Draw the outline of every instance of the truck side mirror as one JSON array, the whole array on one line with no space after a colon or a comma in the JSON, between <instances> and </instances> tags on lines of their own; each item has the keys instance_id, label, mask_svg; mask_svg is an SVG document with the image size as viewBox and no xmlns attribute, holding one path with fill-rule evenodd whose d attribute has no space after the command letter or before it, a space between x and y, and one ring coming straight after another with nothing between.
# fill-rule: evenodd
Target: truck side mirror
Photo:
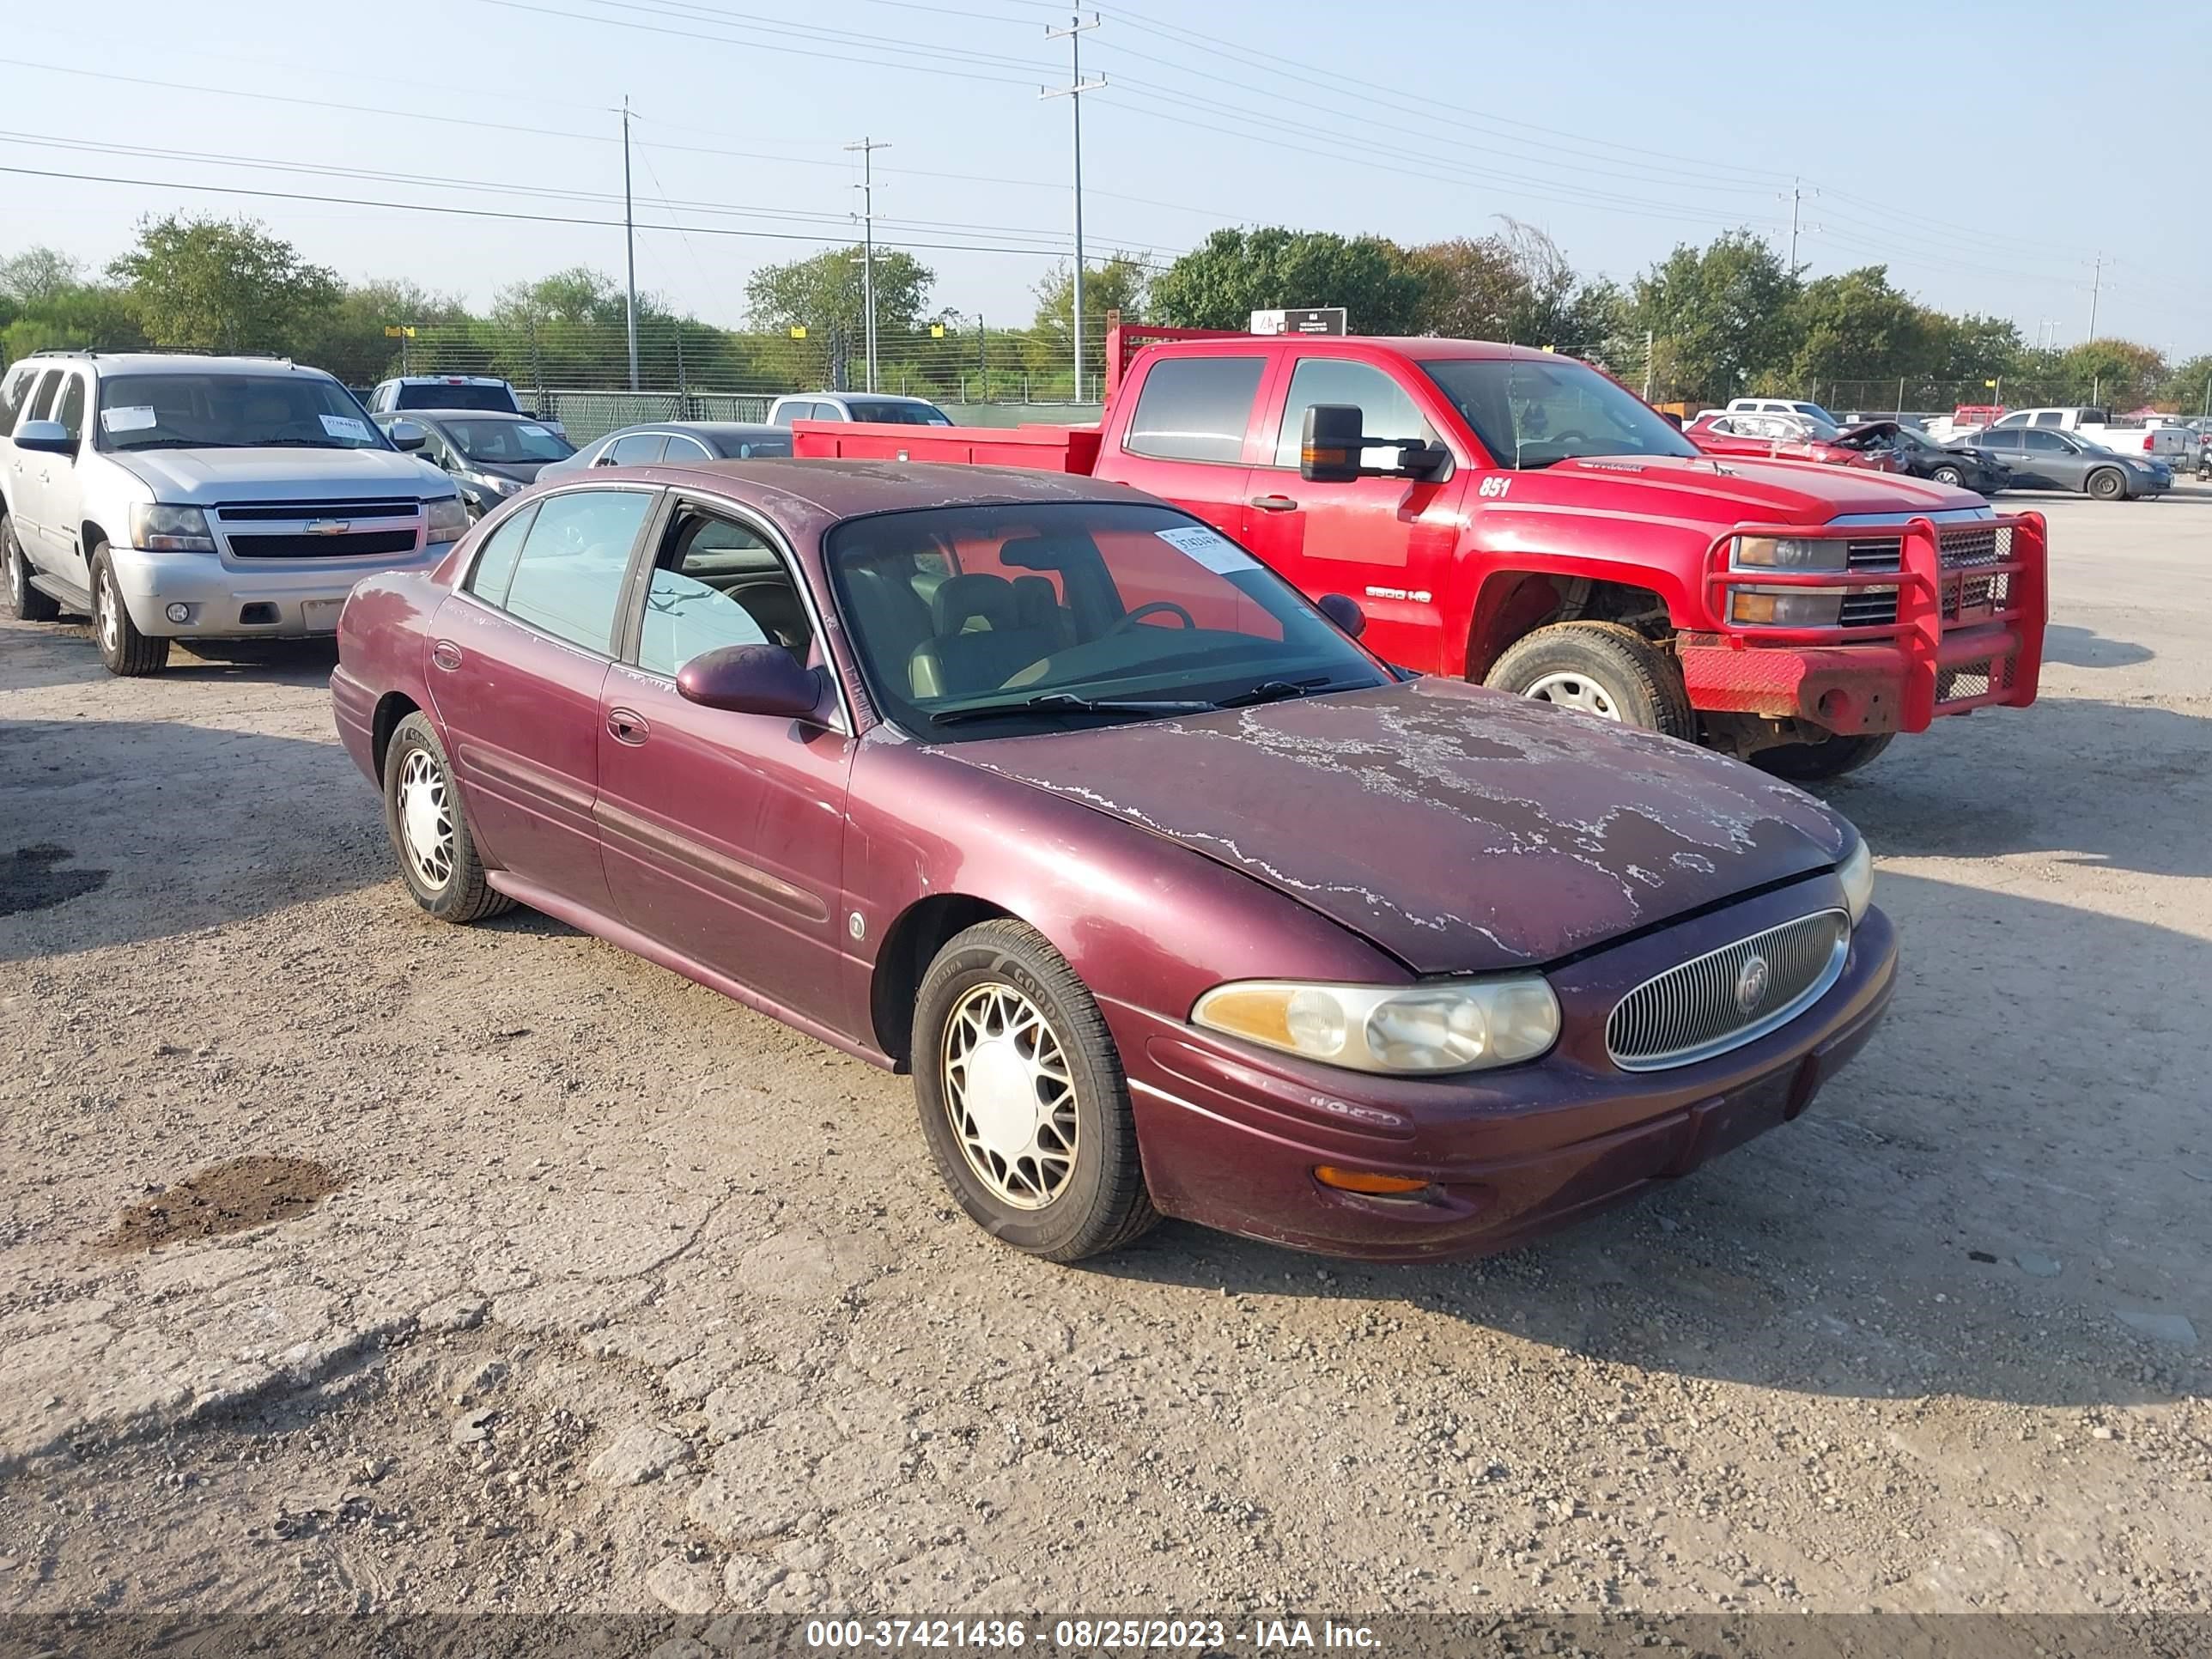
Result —
<instances>
[{"instance_id":1,"label":"truck side mirror","mask_svg":"<svg viewBox=\"0 0 2212 1659\"><path fill-rule=\"evenodd\" d=\"M1304 416L1300 456L1301 478L1308 482L1350 482L1361 476L1360 459L1363 444L1364 412L1358 406L1317 404L1309 406Z\"/></svg>"}]
</instances>

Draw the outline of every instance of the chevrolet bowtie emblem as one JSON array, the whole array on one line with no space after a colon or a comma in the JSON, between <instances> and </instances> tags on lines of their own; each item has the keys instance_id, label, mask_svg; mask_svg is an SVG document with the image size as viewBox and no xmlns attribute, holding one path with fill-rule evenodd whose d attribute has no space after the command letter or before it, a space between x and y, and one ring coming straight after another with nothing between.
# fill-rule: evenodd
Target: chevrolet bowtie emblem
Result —
<instances>
[{"instance_id":1,"label":"chevrolet bowtie emblem","mask_svg":"<svg viewBox=\"0 0 2212 1659\"><path fill-rule=\"evenodd\" d=\"M336 536L346 533L350 530L349 521L326 520L309 520L305 526L305 534L323 536Z\"/></svg>"}]
</instances>

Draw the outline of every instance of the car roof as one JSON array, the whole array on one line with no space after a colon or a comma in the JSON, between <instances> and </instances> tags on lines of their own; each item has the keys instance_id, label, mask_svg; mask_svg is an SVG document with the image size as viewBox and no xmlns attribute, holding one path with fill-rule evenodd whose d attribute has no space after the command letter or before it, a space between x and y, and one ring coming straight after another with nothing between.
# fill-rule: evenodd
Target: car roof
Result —
<instances>
[{"instance_id":1,"label":"car roof","mask_svg":"<svg viewBox=\"0 0 2212 1659\"><path fill-rule=\"evenodd\" d=\"M858 399L878 402L929 404L930 399L915 395L856 391L835 392L823 391L819 392L783 394L777 398L779 402L793 399L809 400L822 398L849 401Z\"/></svg>"},{"instance_id":2,"label":"car roof","mask_svg":"<svg viewBox=\"0 0 2212 1659\"><path fill-rule=\"evenodd\" d=\"M505 386L510 383L496 376L435 374L393 377L382 384L410 385L444 384L497 385Z\"/></svg>"},{"instance_id":3,"label":"car roof","mask_svg":"<svg viewBox=\"0 0 2212 1659\"><path fill-rule=\"evenodd\" d=\"M625 479L702 489L762 508L787 521L808 520L817 532L839 520L874 514L969 505L1055 504L1089 501L1161 504L1143 491L1081 475L1030 469L886 461L773 459L663 464L592 471L594 483Z\"/></svg>"},{"instance_id":4,"label":"car roof","mask_svg":"<svg viewBox=\"0 0 2212 1659\"><path fill-rule=\"evenodd\" d=\"M602 436L617 437L635 434L668 433L706 436L775 436L788 439L790 429L759 422L647 422L620 428Z\"/></svg>"},{"instance_id":5,"label":"car roof","mask_svg":"<svg viewBox=\"0 0 2212 1659\"><path fill-rule=\"evenodd\" d=\"M452 419L544 424L533 416L512 410L473 409L464 407L427 407L377 411L376 418L382 421L417 420L436 421Z\"/></svg>"}]
</instances>

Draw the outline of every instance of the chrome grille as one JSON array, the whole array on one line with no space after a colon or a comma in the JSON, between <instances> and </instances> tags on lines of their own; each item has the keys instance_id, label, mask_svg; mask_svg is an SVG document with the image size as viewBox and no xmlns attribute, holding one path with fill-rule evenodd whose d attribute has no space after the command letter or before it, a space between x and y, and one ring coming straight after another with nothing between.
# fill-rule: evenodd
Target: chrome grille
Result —
<instances>
[{"instance_id":1,"label":"chrome grille","mask_svg":"<svg viewBox=\"0 0 2212 1659\"><path fill-rule=\"evenodd\" d=\"M1842 972L1850 928L1846 913L1832 909L1784 923L1670 969L1630 991L1615 1007L1607 1022L1607 1050L1615 1065L1628 1071L1658 1071L1711 1058L1751 1042L1792 1018L1826 991ZM1765 963L1763 976L1748 970L1754 957ZM1740 1000L1740 992L1755 989L1756 994Z\"/></svg>"},{"instance_id":2,"label":"chrome grille","mask_svg":"<svg viewBox=\"0 0 2212 1659\"><path fill-rule=\"evenodd\" d=\"M2012 526L1971 521L1939 528L1940 562L1944 572L1960 571L1959 577L1942 582L1940 612L1945 621L1957 621L1962 614L2008 606L2009 575L1973 576L1972 568L2010 558ZM1846 627L1887 626L1897 623L1899 611L1897 589L1869 588L1846 592L1842 602L1840 621ZM1899 569L1903 550L1900 537L1852 538L1847 544L1847 563L1852 571Z\"/></svg>"},{"instance_id":3,"label":"chrome grille","mask_svg":"<svg viewBox=\"0 0 2212 1659\"><path fill-rule=\"evenodd\" d=\"M1893 625L1898 619L1898 590L1894 588L1864 588L1846 591L1842 599L1839 622L1845 627ZM1847 544L1847 565L1850 570L1898 570L1902 563L1902 542L1900 537L1854 538Z\"/></svg>"}]
</instances>

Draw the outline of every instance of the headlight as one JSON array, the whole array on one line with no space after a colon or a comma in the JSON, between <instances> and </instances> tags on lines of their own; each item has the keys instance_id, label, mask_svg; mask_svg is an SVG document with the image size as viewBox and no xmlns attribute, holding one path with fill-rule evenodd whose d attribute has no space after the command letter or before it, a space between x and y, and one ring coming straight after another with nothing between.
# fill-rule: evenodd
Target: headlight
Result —
<instances>
[{"instance_id":1,"label":"headlight","mask_svg":"<svg viewBox=\"0 0 2212 1659\"><path fill-rule=\"evenodd\" d=\"M468 481L501 498L516 492L521 488L520 484L513 480L492 475L473 472L465 475Z\"/></svg>"},{"instance_id":2,"label":"headlight","mask_svg":"<svg viewBox=\"0 0 2212 1659\"><path fill-rule=\"evenodd\" d=\"M1837 874L1844 891L1847 911L1854 927L1860 922L1870 904L1873 889L1873 874L1870 850L1862 837L1837 868Z\"/></svg>"},{"instance_id":3,"label":"headlight","mask_svg":"<svg viewBox=\"0 0 2212 1659\"><path fill-rule=\"evenodd\" d=\"M1536 1058L1550 1049L1559 1032L1559 1006L1547 981L1534 975L1488 981L1436 981L1402 987L1370 987L1274 981L1238 981L1218 987L1200 997L1190 1013L1193 1024L1318 1061L1365 1072L1404 1074L1453 1073L1506 1066Z\"/></svg>"},{"instance_id":4,"label":"headlight","mask_svg":"<svg viewBox=\"0 0 2212 1659\"><path fill-rule=\"evenodd\" d=\"M213 553L216 546L204 512L199 507L138 504L131 508L131 545L139 550Z\"/></svg>"},{"instance_id":5,"label":"headlight","mask_svg":"<svg viewBox=\"0 0 2212 1659\"><path fill-rule=\"evenodd\" d=\"M458 495L431 499L425 503L427 523L426 543L431 544L453 542L465 534L470 526L465 506Z\"/></svg>"},{"instance_id":6,"label":"headlight","mask_svg":"<svg viewBox=\"0 0 2212 1659\"><path fill-rule=\"evenodd\" d=\"M1729 622L1739 626L1824 627L1839 625L1844 590L1833 588L1746 586L1730 590Z\"/></svg>"},{"instance_id":7,"label":"headlight","mask_svg":"<svg viewBox=\"0 0 2212 1659\"><path fill-rule=\"evenodd\" d=\"M1734 541L1733 562L1739 567L1801 570L1842 570L1847 568L1848 544L1841 538L1811 538L1736 537Z\"/></svg>"}]
</instances>

